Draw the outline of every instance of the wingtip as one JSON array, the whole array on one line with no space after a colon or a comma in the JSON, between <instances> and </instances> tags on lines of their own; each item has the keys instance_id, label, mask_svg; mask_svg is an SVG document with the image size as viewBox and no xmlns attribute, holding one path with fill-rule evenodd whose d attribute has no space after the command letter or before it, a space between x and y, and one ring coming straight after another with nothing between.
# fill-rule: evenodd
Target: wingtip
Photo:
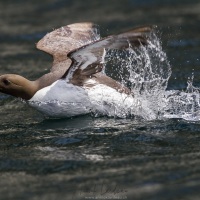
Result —
<instances>
[{"instance_id":1,"label":"wingtip","mask_svg":"<svg viewBox=\"0 0 200 200\"><path fill-rule=\"evenodd\" d=\"M144 25L146 26L141 26L120 34L116 36L123 41L124 39L126 40L128 39L130 43L133 47L137 47L141 45L147 45L148 43L148 39L151 38L151 33L153 33L157 27L156 25Z\"/></svg>"},{"instance_id":2,"label":"wingtip","mask_svg":"<svg viewBox=\"0 0 200 200\"><path fill-rule=\"evenodd\" d=\"M130 31L130 32L141 33L147 33L151 32L156 29L157 29L157 25L143 25L145 26L140 26L135 28L131 30Z\"/></svg>"}]
</instances>

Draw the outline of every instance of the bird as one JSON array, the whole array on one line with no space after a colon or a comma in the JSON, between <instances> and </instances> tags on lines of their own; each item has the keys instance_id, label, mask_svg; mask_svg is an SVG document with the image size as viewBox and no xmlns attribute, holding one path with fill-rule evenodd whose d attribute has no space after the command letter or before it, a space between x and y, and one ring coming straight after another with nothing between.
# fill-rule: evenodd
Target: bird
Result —
<instances>
[{"instance_id":1,"label":"bird","mask_svg":"<svg viewBox=\"0 0 200 200\"><path fill-rule=\"evenodd\" d=\"M149 36L153 28L152 26L140 26L119 34L110 35L104 38L100 38L98 25L91 22L82 22L64 26L46 34L36 45L37 49L41 50L53 56L53 64L49 72L35 80L29 80L17 74L5 74L0 76L0 92L19 98L45 115L51 117L70 117L92 113L97 113L111 115L115 112L115 114L120 103L122 103L126 98L132 101L133 95L130 89L108 76L104 72L104 60L107 50L114 49L121 49L136 48L142 45L147 45ZM131 104L128 100L126 104Z\"/></svg>"}]
</instances>

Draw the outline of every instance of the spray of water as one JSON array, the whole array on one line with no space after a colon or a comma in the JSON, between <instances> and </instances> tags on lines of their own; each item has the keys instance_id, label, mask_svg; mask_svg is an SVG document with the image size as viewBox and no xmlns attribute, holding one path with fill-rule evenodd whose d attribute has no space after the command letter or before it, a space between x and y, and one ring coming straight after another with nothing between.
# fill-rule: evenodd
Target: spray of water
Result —
<instances>
[{"instance_id":1,"label":"spray of water","mask_svg":"<svg viewBox=\"0 0 200 200\"><path fill-rule=\"evenodd\" d=\"M120 51L111 51L107 52L106 61L107 59L107 65L112 66L107 73L112 72L110 75L117 79L130 88L134 97L134 104L131 108L131 113L136 116L139 116L143 118L148 120L168 118L182 118L188 120L200 120L200 104L199 97L200 93L198 88L193 87L192 81L188 81L188 86L186 92L172 90L168 91L166 90L171 73L171 68L165 52L162 49L161 43L155 33L152 33L147 46L143 46L139 48L134 48L130 47L128 50L119 52ZM115 64L113 67L113 62Z\"/></svg>"}]
</instances>

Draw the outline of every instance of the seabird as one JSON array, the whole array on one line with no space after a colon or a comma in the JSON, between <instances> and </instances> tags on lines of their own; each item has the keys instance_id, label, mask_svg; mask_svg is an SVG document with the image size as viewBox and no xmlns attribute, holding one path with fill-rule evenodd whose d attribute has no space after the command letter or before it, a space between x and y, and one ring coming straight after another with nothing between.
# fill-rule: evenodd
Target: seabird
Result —
<instances>
[{"instance_id":1,"label":"seabird","mask_svg":"<svg viewBox=\"0 0 200 200\"><path fill-rule=\"evenodd\" d=\"M104 67L104 58L107 49L126 49L130 47L136 47L147 44L148 37L152 29L152 26L145 26L133 29L127 32L115 35L108 36L102 39L100 39L98 32L98 26L92 23L76 23L59 28L45 35L37 44L37 48L50 54L53 56L53 65L49 73L46 74L36 80L31 81L17 74L6 74L0 76L0 92L8 94L25 100L29 105L34 107L38 110L47 115L54 117L69 117L77 115L86 114L92 112L97 112L103 114L110 112L109 109L114 105L119 105L120 102L124 102L124 99L133 98L130 90L126 87L106 75L102 71Z\"/></svg>"}]
</instances>

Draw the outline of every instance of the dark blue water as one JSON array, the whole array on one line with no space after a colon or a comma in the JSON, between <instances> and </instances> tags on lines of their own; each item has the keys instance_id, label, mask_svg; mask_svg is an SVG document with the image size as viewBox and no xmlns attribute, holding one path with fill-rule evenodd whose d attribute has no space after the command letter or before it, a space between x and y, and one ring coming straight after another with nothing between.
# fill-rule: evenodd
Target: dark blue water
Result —
<instances>
[{"instance_id":1,"label":"dark blue water","mask_svg":"<svg viewBox=\"0 0 200 200\"><path fill-rule=\"evenodd\" d=\"M0 93L0 199L67 199L144 199L198 199L200 194L199 190L200 186L200 125L199 121L188 121L181 119L168 119L148 121L139 118L125 119L119 119L103 117L99 118L84 116L67 119L47 119L39 113L18 100ZM198 0L170 0L160 1L156 0L142 1L135 0L83 1L46 0L42 1L7 0L0 3L0 74L9 73L18 73L30 79L34 79L42 75L50 68L52 61L50 56L35 49L35 43L48 32L58 27L76 22L91 21L100 25L102 35L123 31L139 25L150 24L158 24L158 34L162 42L163 49L167 54L172 70L168 85L168 89L186 90L188 77L194 76L193 85L200 88L199 76L200 72L199 48L200 44L200 5Z\"/></svg>"}]
</instances>

